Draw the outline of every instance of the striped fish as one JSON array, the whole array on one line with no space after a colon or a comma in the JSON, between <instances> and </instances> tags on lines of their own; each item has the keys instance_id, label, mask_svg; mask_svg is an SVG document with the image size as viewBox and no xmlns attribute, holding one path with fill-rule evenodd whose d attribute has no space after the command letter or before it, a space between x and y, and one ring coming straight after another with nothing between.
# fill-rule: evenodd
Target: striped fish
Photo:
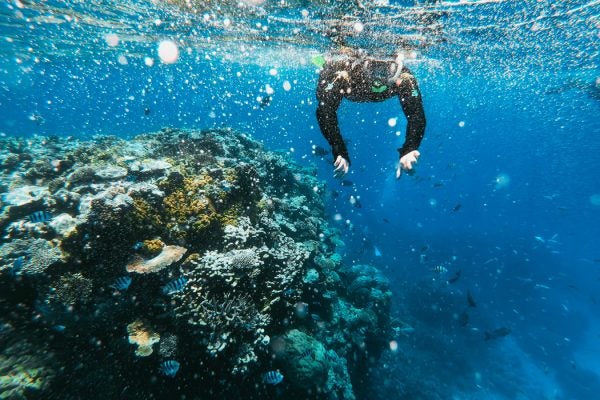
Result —
<instances>
[{"instance_id":1,"label":"striped fish","mask_svg":"<svg viewBox=\"0 0 600 400\"><path fill-rule=\"evenodd\" d=\"M441 265L438 265L433 268L432 267L432 272L439 274L444 274L448 272L447 268Z\"/></svg>"},{"instance_id":2,"label":"striped fish","mask_svg":"<svg viewBox=\"0 0 600 400\"><path fill-rule=\"evenodd\" d=\"M46 211L38 211L29 215L27 218L30 222L35 223L41 223L50 221L52 218L52 214Z\"/></svg>"},{"instance_id":3,"label":"striped fish","mask_svg":"<svg viewBox=\"0 0 600 400\"><path fill-rule=\"evenodd\" d=\"M168 295L181 291L182 291L187 283L187 279L183 276L171 281L162 287L162 290L163 294Z\"/></svg>"},{"instance_id":4,"label":"striped fish","mask_svg":"<svg viewBox=\"0 0 600 400\"><path fill-rule=\"evenodd\" d=\"M167 360L160 363L160 370L163 375L170 377L175 377L180 367L180 363L178 361L174 360Z\"/></svg>"},{"instance_id":5,"label":"striped fish","mask_svg":"<svg viewBox=\"0 0 600 400\"><path fill-rule=\"evenodd\" d=\"M117 278L116 278L114 282L110 287L117 290L122 291L126 291L129 287L133 279L129 276L122 276Z\"/></svg>"},{"instance_id":6,"label":"striped fish","mask_svg":"<svg viewBox=\"0 0 600 400\"><path fill-rule=\"evenodd\" d=\"M276 385L282 382L284 377L278 370L274 370L276 371L270 371L264 374L264 383L271 385Z\"/></svg>"}]
</instances>

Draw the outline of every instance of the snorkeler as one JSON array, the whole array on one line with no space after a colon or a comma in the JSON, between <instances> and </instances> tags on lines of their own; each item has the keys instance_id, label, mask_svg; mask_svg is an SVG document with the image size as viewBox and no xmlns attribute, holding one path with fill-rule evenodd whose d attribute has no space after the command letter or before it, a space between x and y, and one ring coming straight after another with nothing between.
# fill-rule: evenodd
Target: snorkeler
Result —
<instances>
[{"instance_id":1,"label":"snorkeler","mask_svg":"<svg viewBox=\"0 0 600 400\"><path fill-rule=\"evenodd\" d=\"M334 176L342 177L347 173L350 165L350 159L338 125L337 111L343 98L356 102L379 102L394 97L398 97L407 120L406 139L402 147L398 149L400 158L395 177L400 178L402 170L411 171L420 155L418 148L423 138L426 123L421 96L416 80L411 71L403 65L402 59L399 55L395 60L383 60L370 57L362 53L356 52L352 54L343 54L327 60L322 56L316 57L312 61L321 68L317 90L317 117L321 132L331 146L334 158Z\"/></svg>"}]
</instances>

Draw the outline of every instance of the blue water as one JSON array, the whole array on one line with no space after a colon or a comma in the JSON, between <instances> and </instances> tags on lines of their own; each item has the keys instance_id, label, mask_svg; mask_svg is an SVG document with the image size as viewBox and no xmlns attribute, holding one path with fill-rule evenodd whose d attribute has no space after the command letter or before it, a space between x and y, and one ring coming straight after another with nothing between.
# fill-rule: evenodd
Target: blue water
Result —
<instances>
[{"instance_id":1,"label":"blue water","mask_svg":"<svg viewBox=\"0 0 600 400\"><path fill-rule=\"evenodd\" d=\"M393 283L395 314L420 328L400 346L446 398L463 398L594 399L600 391L600 173L600 1L526 1L434 2L418 7L407 1L359 10L348 2L357 19L377 11L380 18L441 11L441 32L421 32L427 38L444 38L410 52L407 63L420 83L428 123L416 175L394 179L397 150L404 140L405 119L396 100L375 104L343 103L339 111L340 126L353 161L348 178L354 186L343 186L333 178L331 162L312 155L312 145L328 147L318 130L314 92L318 76L310 56L336 48L332 41L303 24L302 9L316 22L341 16L305 1L286 7L266 7L265 14L225 7L196 14L148 1L46 2L2 2L0 9L0 132L9 136L52 135L82 137L105 134L128 137L166 127L234 127L251 134L268 148L283 150L301 164L318 166L318 176L339 196L328 199L327 209L331 222L345 234L347 260L371 263L383 269ZM393 396L395 377L404 371L399 353L389 352L372 378L386 383L377 396ZM181 52L176 64L161 64L156 49L161 40L177 40ZM349 40L372 51L389 50L389 42L366 32ZM466 329L457 329L455 319L464 309L467 290L478 301ZM431 273L431 268L441 264L462 276L453 286ZM513 331L501 341L483 342L483 332L505 326ZM274 90L271 104L261 110L257 97L265 95L268 86ZM402 35L399 23L379 27ZM117 46L109 46L109 33L120 37ZM361 208L351 205L350 197L359 198ZM153 59L153 66L146 66L145 57ZM408 26L406 34L420 32Z\"/></svg>"}]
</instances>

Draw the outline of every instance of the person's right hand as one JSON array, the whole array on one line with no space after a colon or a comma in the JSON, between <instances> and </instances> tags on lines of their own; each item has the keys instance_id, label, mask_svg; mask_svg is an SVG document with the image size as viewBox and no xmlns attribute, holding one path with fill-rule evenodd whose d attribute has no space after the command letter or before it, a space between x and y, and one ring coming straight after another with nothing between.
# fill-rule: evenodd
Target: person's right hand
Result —
<instances>
[{"instance_id":1,"label":"person's right hand","mask_svg":"<svg viewBox=\"0 0 600 400\"><path fill-rule=\"evenodd\" d=\"M344 157L340 156L338 156L335 161L334 164L335 169L334 170L334 177L337 178L342 178L348 173L349 167L349 163Z\"/></svg>"}]
</instances>

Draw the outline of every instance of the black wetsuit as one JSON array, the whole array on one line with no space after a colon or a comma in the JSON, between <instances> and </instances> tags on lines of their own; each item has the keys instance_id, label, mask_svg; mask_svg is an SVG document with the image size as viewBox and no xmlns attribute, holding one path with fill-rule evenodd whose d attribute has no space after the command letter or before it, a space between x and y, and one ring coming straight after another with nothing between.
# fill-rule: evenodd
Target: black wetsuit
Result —
<instances>
[{"instance_id":1,"label":"black wetsuit","mask_svg":"<svg viewBox=\"0 0 600 400\"><path fill-rule=\"evenodd\" d=\"M395 61L378 61L362 58L347 57L339 60L327 61L320 74L317 90L317 98L318 102L317 117L321 132L331 146L335 162L339 155L350 161L346 146L339 130L337 111L343 98L356 102L380 102L395 96L399 98L404 113L408 122L406 130L406 139L402 147L398 149L401 157L413 150L417 150L423 138L426 124L421 95L415 78L410 70L403 66L398 74L388 73L397 77L390 82L385 82L385 87L380 86L373 90L374 82L377 78L373 76L372 69L384 67L394 70L396 66Z\"/></svg>"}]
</instances>

